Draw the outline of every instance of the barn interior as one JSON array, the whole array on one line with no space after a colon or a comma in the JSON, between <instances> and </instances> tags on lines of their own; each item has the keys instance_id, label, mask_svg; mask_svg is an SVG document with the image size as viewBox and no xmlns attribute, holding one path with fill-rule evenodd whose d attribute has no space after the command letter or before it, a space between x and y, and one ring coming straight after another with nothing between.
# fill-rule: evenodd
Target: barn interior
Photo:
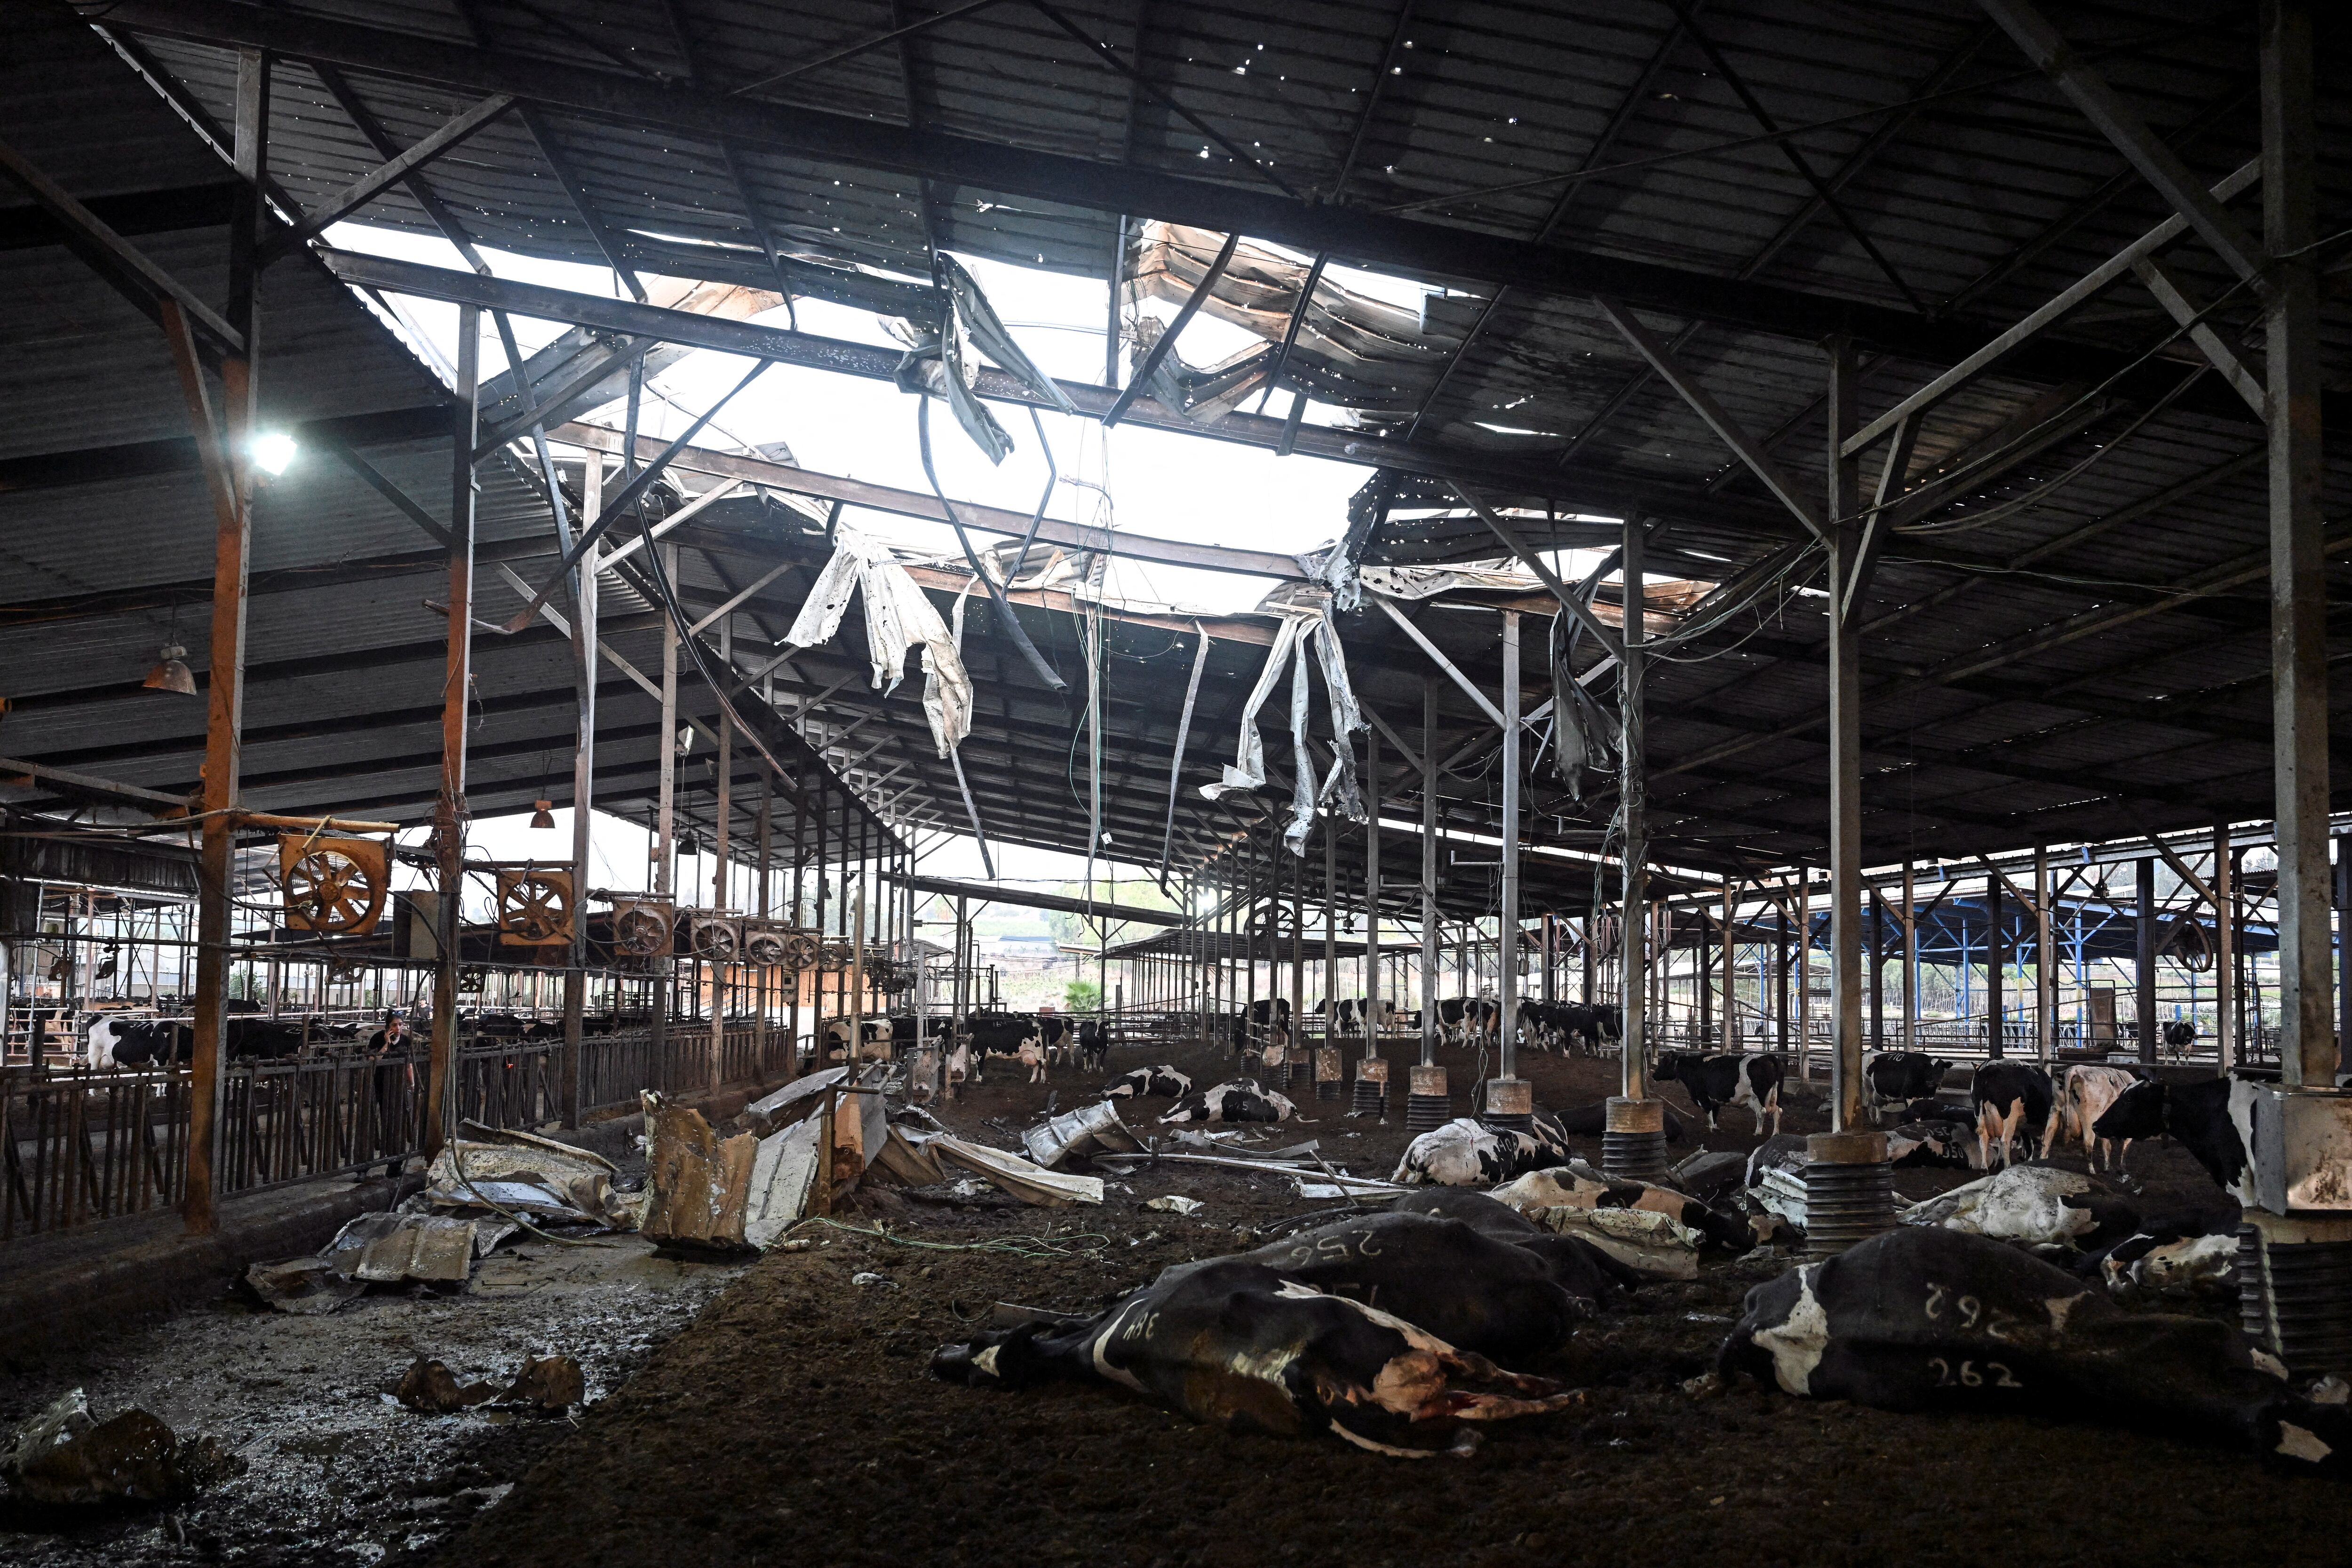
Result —
<instances>
[{"instance_id":1,"label":"barn interior","mask_svg":"<svg viewBox=\"0 0 2352 1568\"><path fill-rule=\"evenodd\" d=\"M1137 0L20 1L0 55L0 1556L29 1563L1003 1561L1963 1561L2009 1530L2086 1563L2236 1549L2335 1562L2352 1405L2352 799L2332 780L2349 469L2325 445L2345 416L2352 120L2341 22L2308 2L1333 0L1282 16ZM1050 916L1071 985L1041 1009L979 939L994 910ZM1535 1257L1565 1317L1525 1344L1482 1290ZM1332 1277L1250 1255L1297 1238L1361 1255ZM1888 1476L1923 1452L1945 1461L1930 1500L1888 1506ZM1438 1361L1363 1361L1364 1322Z\"/></svg>"}]
</instances>

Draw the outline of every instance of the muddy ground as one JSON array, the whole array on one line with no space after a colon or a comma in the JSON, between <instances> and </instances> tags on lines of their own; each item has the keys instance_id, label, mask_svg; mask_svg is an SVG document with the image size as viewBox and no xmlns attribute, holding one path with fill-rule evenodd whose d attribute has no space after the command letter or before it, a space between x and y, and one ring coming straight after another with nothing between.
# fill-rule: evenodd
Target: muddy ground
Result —
<instances>
[{"instance_id":1,"label":"muddy ground","mask_svg":"<svg viewBox=\"0 0 2352 1568\"><path fill-rule=\"evenodd\" d=\"M2284 1564L2352 1560L2341 1485L2280 1475L2187 1433L2133 1431L2020 1417L1915 1417L1794 1400L1752 1384L1695 1399L1682 1384L1706 1368L1746 1289L1790 1266L1785 1254L1710 1264L1696 1283L1645 1287L1627 1307L1585 1325L1541 1371L1608 1394L1589 1411L1498 1426L1470 1459L1391 1460L1323 1439L1286 1439L1206 1430L1101 1384L992 1394L930 1381L928 1357L995 1300L1088 1310L1173 1262L1247 1247L1255 1228L1313 1209L1283 1181L1199 1168L1163 1167L1114 1185L1101 1208L940 1210L869 1190L845 1224L887 1226L899 1240L817 1226L810 1251L772 1254L730 1278L706 1271L634 1300L597 1296L605 1342L487 1301L368 1303L351 1319L350 1362L303 1373L269 1351L290 1321L224 1310L177 1328L209 1396L242 1399L247 1378L336 1386L353 1448L311 1457L302 1445L333 1440L334 1402L307 1394L279 1402L296 1426L273 1431L264 1405L243 1404L228 1427L270 1465L182 1517L213 1531L226 1561L369 1563L376 1552L446 1564L1013 1564L1345 1563L1356 1568L1430 1563L1981 1563L2005 1552L2059 1563L2216 1560L2249 1546ZM415 1346L447 1355L461 1321L499 1313L465 1371L496 1370L524 1349L574 1348L590 1363L592 1402L575 1429L412 1416L373 1399ZM1088 1080L1063 1068L1044 1087L1005 1073L945 1113L961 1132L1003 1146L1045 1107L1086 1103ZM1302 1100L1309 1134L1345 1169L1385 1176L1405 1142L1398 1104L1385 1127L1343 1119L1341 1105ZM106 1549L0 1537L0 1562L200 1561L152 1519ZM1547 1107L1590 1104L1613 1088L1615 1064L1539 1057L1521 1067ZM2210 1195L2206 1179L2176 1148L2134 1151L2151 1204ZM1753 1147L1744 1110L1675 1147ZM1916 1199L1968 1179L1967 1172L1902 1171L1897 1187ZM1795 1091L1785 1131L1822 1127L1815 1094ZM1207 1201L1190 1219L1140 1206L1164 1192ZM1217 1055L1174 1053L1199 1083L1226 1076ZM276 1541L235 1530L274 1499ZM691 1328L669 1339L658 1328L699 1306ZM1154 1058L1123 1052L1113 1071ZM126 1358L153 1369L153 1346Z\"/></svg>"},{"instance_id":2,"label":"muddy ground","mask_svg":"<svg viewBox=\"0 0 2352 1568\"><path fill-rule=\"evenodd\" d=\"M189 1503L89 1516L0 1507L0 1563L15 1568L122 1568L149 1563L233 1562L264 1568L416 1563L573 1434L573 1419L546 1420L491 1409L428 1416L397 1406L389 1394L418 1354L442 1359L462 1380L508 1381L527 1354L571 1353L582 1363L592 1407L685 1328L743 1267L667 1258L635 1235L598 1237L580 1246L511 1242L479 1261L467 1292L380 1288L329 1316L282 1315L236 1291L157 1324L123 1330L93 1348L49 1355L0 1381L0 1432L79 1386L101 1421L135 1404L184 1434L211 1434L244 1461L245 1471Z\"/></svg>"},{"instance_id":3,"label":"muddy ground","mask_svg":"<svg viewBox=\"0 0 2352 1568\"><path fill-rule=\"evenodd\" d=\"M1087 1310L1175 1261L1246 1247L1252 1228L1310 1207L1273 1179L1167 1166L1113 1190L1102 1209L959 1213L869 1199L856 1223L884 1222L910 1243L1017 1245L1024 1252L933 1249L827 1229L818 1248L763 1259L446 1551L446 1564L1014 1564L1346 1563L1357 1568L1429 1563L1981 1563L2008 1553L2058 1563L2221 1560L2255 1542L2271 1562L2342 1563L2352 1552L2341 1486L2273 1474L2248 1458L2196 1446L2197 1434L2137 1432L2014 1417L1921 1418L1799 1401L1752 1385L1696 1401L1680 1385L1706 1369L1747 1288L1789 1266L1784 1257L1712 1265L1696 1283L1644 1288L1630 1308L1587 1325L1543 1371L1610 1394L1595 1413L1501 1425L1472 1459L1391 1460L1321 1440L1224 1435L1097 1385L1005 1394L954 1388L926 1377L928 1355L992 1300ZM1064 1109L1081 1101L1066 1071L1046 1089L995 1081L949 1112L951 1122L986 1138L1033 1119L1051 1088ZM1338 1106L1306 1103L1327 1153L1355 1172L1386 1173L1404 1142L1399 1114L1383 1129L1339 1119ZM1612 1087L1614 1064L1539 1058L1523 1068L1547 1106L1591 1103ZM2202 1173L2170 1148L2134 1152L2153 1193L2201 1196ZM1899 1172L1898 1186L1919 1198L1967 1179L1966 1173ZM1141 1209L1143 1200L1172 1191L1209 1201L1191 1220ZM1745 1113L1731 1113L1711 1147L1751 1148ZM1174 1058L1205 1082L1223 1063L1204 1054ZM1786 1130L1822 1125L1810 1095Z\"/></svg>"}]
</instances>

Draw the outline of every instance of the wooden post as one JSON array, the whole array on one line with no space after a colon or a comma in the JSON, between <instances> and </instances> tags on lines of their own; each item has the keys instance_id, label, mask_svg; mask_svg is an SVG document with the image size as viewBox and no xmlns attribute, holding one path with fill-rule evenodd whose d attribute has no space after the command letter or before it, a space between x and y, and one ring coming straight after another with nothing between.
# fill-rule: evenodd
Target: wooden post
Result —
<instances>
[{"instance_id":1,"label":"wooden post","mask_svg":"<svg viewBox=\"0 0 2352 1568\"><path fill-rule=\"evenodd\" d=\"M245 354L222 362L222 408L214 412L190 325L173 300L161 302L162 324L191 420L215 519L215 554L207 688L205 758L203 772L194 1043L190 1078L190 1113L183 1216L190 1234L210 1234L216 1228L215 1180L234 895L235 812L240 796L242 710L250 543L250 469L246 454L255 414L260 319L255 302L254 249L264 216L257 192L265 168L269 68L262 53L246 49L238 55L234 159L240 182L232 211L230 323L246 335ZM41 1059L37 1033L31 1043L34 1061Z\"/></svg>"}]
</instances>

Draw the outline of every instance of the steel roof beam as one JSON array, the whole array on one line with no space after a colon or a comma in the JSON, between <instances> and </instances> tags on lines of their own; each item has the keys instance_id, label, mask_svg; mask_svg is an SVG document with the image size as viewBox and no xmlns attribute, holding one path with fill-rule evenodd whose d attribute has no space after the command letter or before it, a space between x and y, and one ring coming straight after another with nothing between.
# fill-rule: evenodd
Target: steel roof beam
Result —
<instances>
[{"instance_id":1,"label":"steel roof beam","mask_svg":"<svg viewBox=\"0 0 2352 1568\"><path fill-rule=\"evenodd\" d=\"M2169 147L2156 136L2137 110L2091 68L2029 0L1978 0L1982 8L2007 31L2029 60L2047 73L2069 100L2242 279L2252 280L2262 273L2264 257L2260 243L2247 232Z\"/></svg>"},{"instance_id":2,"label":"steel roof beam","mask_svg":"<svg viewBox=\"0 0 2352 1568\"><path fill-rule=\"evenodd\" d=\"M484 93L500 92L585 116L740 142L916 177L925 176L1113 213L1142 213L1220 232L1239 231L1311 253L1327 250L1372 266L1579 295L1607 293L1633 304L1808 341L1843 329L1862 343L1935 363L1951 363L1981 344L1990 332L1965 320L1929 321L1889 307L1403 217L1311 203L1156 169L1034 151L799 106L709 95L555 60L226 0L119 0L108 20L144 32L267 48L295 58ZM2020 372L2053 379L2122 365L2122 357L2090 346L2069 346Z\"/></svg>"},{"instance_id":3,"label":"steel roof beam","mask_svg":"<svg viewBox=\"0 0 2352 1568\"><path fill-rule=\"evenodd\" d=\"M232 357L246 353L245 335L54 181L8 142L0 140L0 174L31 195L57 229L59 241L149 320L162 325L165 302L172 303L206 340L209 347Z\"/></svg>"}]
</instances>

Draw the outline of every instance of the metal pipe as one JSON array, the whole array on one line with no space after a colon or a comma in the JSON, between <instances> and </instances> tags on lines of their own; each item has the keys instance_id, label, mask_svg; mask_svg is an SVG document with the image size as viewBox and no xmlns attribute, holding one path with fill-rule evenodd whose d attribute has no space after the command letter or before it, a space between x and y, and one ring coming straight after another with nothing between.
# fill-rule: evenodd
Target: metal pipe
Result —
<instances>
[{"instance_id":1,"label":"metal pipe","mask_svg":"<svg viewBox=\"0 0 2352 1568\"><path fill-rule=\"evenodd\" d=\"M2141 1063L2156 1062L2158 1034L2157 1016L2157 972L2155 858L2144 856L2136 861L2136 942L2135 989L2137 1015L2137 1054Z\"/></svg>"},{"instance_id":2,"label":"metal pipe","mask_svg":"<svg viewBox=\"0 0 2352 1568\"><path fill-rule=\"evenodd\" d=\"M1646 1047L1646 952L1641 938L1646 900L1646 770L1643 702L1645 626L1641 609L1645 605L1643 531L1640 520L1628 520L1623 531L1622 592L1626 607L1619 680L1622 732L1620 796L1623 830L1622 906L1622 1097L1634 1101L1647 1098Z\"/></svg>"},{"instance_id":3,"label":"metal pipe","mask_svg":"<svg viewBox=\"0 0 2352 1568\"><path fill-rule=\"evenodd\" d=\"M597 621L600 589L599 556L593 549L583 553L574 605L572 647L575 669L575 752L572 775L572 930L564 983L563 1058L562 1070L562 1115L564 1127L578 1128L583 1106L583 1047L588 952L587 922L583 904L591 876L592 809L593 794ZM583 473L583 509L592 512L601 506L603 459L601 454L588 454Z\"/></svg>"},{"instance_id":4,"label":"metal pipe","mask_svg":"<svg viewBox=\"0 0 2352 1568\"><path fill-rule=\"evenodd\" d=\"M1367 831L1364 898L1366 930L1363 963L1367 1060L1380 1058L1379 1022L1382 1014L1379 968L1381 951L1379 925L1381 888L1380 812L1380 733L1376 728L1367 732L1363 794L1369 807Z\"/></svg>"},{"instance_id":5,"label":"metal pipe","mask_svg":"<svg viewBox=\"0 0 2352 1568\"><path fill-rule=\"evenodd\" d=\"M1515 1044L1518 972L1518 952L1521 763L1520 616L1517 611L1502 613L1503 713L1500 898L1498 927L1498 1079L1515 1079Z\"/></svg>"},{"instance_id":6,"label":"metal pipe","mask_svg":"<svg viewBox=\"0 0 2352 1568\"><path fill-rule=\"evenodd\" d=\"M428 1073L425 1152L428 1157L440 1151L454 1116L454 1059L461 949L467 718L470 697L475 481L472 456L478 418L479 311L462 308L459 316L452 461L452 513L449 525L447 647L446 659L440 784L436 805L434 835L438 904L433 1014Z\"/></svg>"},{"instance_id":7,"label":"metal pipe","mask_svg":"<svg viewBox=\"0 0 2352 1568\"><path fill-rule=\"evenodd\" d=\"M1421 733L1422 788L1422 854L1420 891L1422 909L1421 977L1421 1066L1436 1065L1441 955L1441 921L1438 903L1437 688L1433 677L1423 678L1423 722Z\"/></svg>"}]
</instances>

